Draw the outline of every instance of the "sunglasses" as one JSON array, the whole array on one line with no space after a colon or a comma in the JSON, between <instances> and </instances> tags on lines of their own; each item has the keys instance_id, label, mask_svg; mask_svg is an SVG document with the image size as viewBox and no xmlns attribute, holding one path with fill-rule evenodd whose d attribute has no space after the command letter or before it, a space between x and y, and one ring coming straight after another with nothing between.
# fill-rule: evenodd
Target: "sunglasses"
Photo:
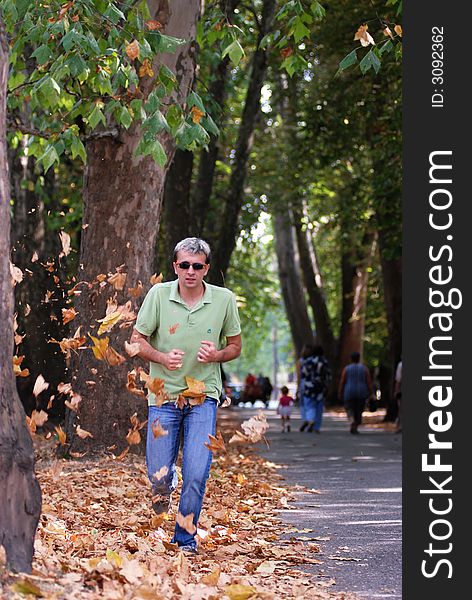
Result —
<instances>
[{"instance_id":1,"label":"sunglasses","mask_svg":"<svg viewBox=\"0 0 472 600\"><path fill-rule=\"evenodd\" d=\"M191 267L196 271L204 269L206 266L206 264L198 263L199 262L193 263L191 263L187 261L183 261L179 263L177 263L177 265L180 269L187 270Z\"/></svg>"}]
</instances>

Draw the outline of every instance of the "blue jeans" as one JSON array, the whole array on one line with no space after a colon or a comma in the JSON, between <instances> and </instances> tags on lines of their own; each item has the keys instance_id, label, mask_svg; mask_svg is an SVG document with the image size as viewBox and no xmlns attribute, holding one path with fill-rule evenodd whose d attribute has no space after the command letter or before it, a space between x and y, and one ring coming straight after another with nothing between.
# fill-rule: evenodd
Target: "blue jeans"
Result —
<instances>
[{"instance_id":1,"label":"blue jeans","mask_svg":"<svg viewBox=\"0 0 472 600\"><path fill-rule=\"evenodd\" d=\"M208 434L215 435L216 429L216 416L217 400L207 397L203 404L194 407L186 406L182 409L177 408L174 403L165 403L160 407L150 406L148 410L148 420L146 454L147 469L152 488L153 496L157 494L168 497L176 489L178 481L175 464L177 460L181 437L183 433L182 474L182 488L178 510L184 517L193 512L193 524L197 526L202 506L204 494L212 460L212 452L203 444L209 441ZM195 533L191 534L177 524L172 542L182 546L196 548ZM169 433L155 439L151 425L159 418L160 425ZM158 480L153 476L164 467L168 467L167 473Z\"/></svg>"},{"instance_id":2,"label":"blue jeans","mask_svg":"<svg viewBox=\"0 0 472 600\"><path fill-rule=\"evenodd\" d=\"M321 429L323 412L324 404L324 399L323 394L320 394L315 398L305 395L303 399L305 416L305 420L309 422L314 422L314 431L318 431Z\"/></svg>"}]
</instances>

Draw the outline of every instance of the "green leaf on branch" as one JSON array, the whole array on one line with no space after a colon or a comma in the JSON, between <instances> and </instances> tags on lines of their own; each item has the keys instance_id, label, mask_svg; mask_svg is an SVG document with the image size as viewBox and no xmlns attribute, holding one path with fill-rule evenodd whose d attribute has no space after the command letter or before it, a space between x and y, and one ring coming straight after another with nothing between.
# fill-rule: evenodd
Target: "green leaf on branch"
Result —
<instances>
[{"instance_id":1,"label":"green leaf on branch","mask_svg":"<svg viewBox=\"0 0 472 600\"><path fill-rule=\"evenodd\" d=\"M85 164L86 161L86 151L84 146L78 135L73 135L71 142L71 150L72 158L74 159L79 156Z\"/></svg>"},{"instance_id":2,"label":"green leaf on branch","mask_svg":"<svg viewBox=\"0 0 472 600\"><path fill-rule=\"evenodd\" d=\"M319 2L316 1L311 4L310 9L315 18L320 20L324 18L326 13L325 9L324 8Z\"/></svg>"},{"instance_id":3,"label":"green leaf on branch","mask_svg":"<svg viewBox=\"0 0 472 600\"><path fill-rule=\"evenodd\" d=\"M46 148L46 149L42 156L39 157L38 162L43 165L44 170L45 174L49 169L55 162L59 163L59 157L57 152L55 148L51 143Z\"/></svg>"},{"instance_id":4,"label":"green leaf on branch","mask_svg":"<svg viewBox=\"0 0 472 600\"><path fill-rule=\"evenodd\" d=\"M295 43L299 43L302 39L310 37L310 31L303 22L302 18L297 18L293 27L290 33L294 37Z\"/></svg>"},{"instance_id":5,"label":"green leaf on branch","mask_svg":"<svg viewBox=\"0 0 472 600\"><path fill-rule=\"evenodd\" d=\"M380 59L374 51L375 50L370 50L363 58L360 63L359 66L362 73L365 74L368 70L373 68L377 74L380 69L381 63Z\"/></svg>"},{"instance_id":6,"label":"green leaf on branch","mask_svg":"<svg viewBox=\"0 0 472 600\"><path fill-rule=\"evenodd\" d=\"M379 51L380 55L391 52L393 50L394 46L394 45L391 40L387 40L383 45L379 46Z\"/></svg>"},{"instance_id":7,"label":"green leaf on branch","mask_svg":"<svg viewBox=\"0 0 472 600\"><path fill-rule=\"evenodd\" d=\"M36 86L36 90L38 94L40 100L45 107L54 107L58 104L60 96L61 88L53 78L49 75L45 75Z\"/></svg>"},{"instance_id":8,"label":"green leaf on branch","mask_svg":"<svg viewBox=\"0 0 472 600\"><path fill-rule=\"evenodd\" d=\"M68 67L73 78L74 77L79 77L83 72L86 76L88 74L84 72L89 70L88 66L80 54L74 54L67 60L66 64Z\"/></svg>"},{"instance_id":9,"label":"green leaf on branch","mask_svg":"<svg viewBox=\"0 0 472 600\"><path fill-rule=\"evenodd\" d=\"M158 140L151 137L147 137L147 134L145 134L138 145L135 151L134 155L151 155L154 161L162 167L167 163L167 157L165 151L162 145Z\"/></svg>"},{"instance_id":10,"label":"green leaf on branch","mask_svg":"<svg viewBox=\"0 0 472 600\"><path fill-rule=\"evenodd\" d=\"M337 75L341 72L347 69L358 61L357 52L357 48L350 53L340 62L338 70L336 74Z\"/></svg>"},{"instance_id":11,"label":"green leaf on branch","mask_svg":"<svg viewBox=\"0 0 472 600\"><path fill-rule=\"evenodd\" d=\"M238 40L234 40L233 42L226 47L222 54L223 59L227 54L232 62L236 67L245 54L243 49L241 45Z\"/></svg>"},{"instance_id":12,"label":"green leaf on branch","mask_svg":"<svg viewBox=\"0 0 472 600\"><path fill-rule=\"evenodd\" d=\"M105 127L106 123L106 118L100 107L97 103L87 119L89 125L93 130L97 126L100 121Z\"/></svg>"},{"instance_id":13,"label":"green leaf on branch","mask_svg":"<svg viewBox=\"0 0 472 600\"><path fill-rule=\"evenodd\" d=\"M216 136L218 136L220 132L219 129L210 115L207 114L204 118L203 116L201 123L203 127L204 127L206 131Z\"/></svg>"},{"instance_id":14,"label":"green leaf on branch","mask_svg":"<svg viewBox=\"0 0 472 600\"><path fill-rule=\"evenodd\" d=\"M158 33L157 35L159 38L159 51L166 53L174 53L180 45L186 44L186 41L182 39L165 35Z\"/></svg>"},{"instance_id":15,"label":"green leaf on branch","mask_svg":"<svg viewBox=\"0 0 472 600\"><path fill-rule=\"evenodd\" d=\"M31 56L36 59L37 63L41 65L45 64L50 58L52 53L50 48L46 44L42 44L44 45L39 46L32 54Z\"/></svg>"},{"instance_id":16,"label":"green leaf on branch","mask_svg":"<svg viewBox=\"0 0 472 600\"><path fill-rule=\"evenodd\" d=\"M110 20L113 24L117 24L120 20L121 19L126 20L126 18L123 12L118 9L114 4L110 4L106 11L105 11L103 15L106 19Z\"/></svg>"},{"instance_id":17,"label":"green leaf on branch","mask_svg":"<svg viewBox=\"0 0 472 600\"><path fill-rule=\"evenodd\" d=\"M206 111L205 107L201 98L199 95L192 91L188 96L187 99L187 108L190 109L194 106L195 106L200 110L205 113Z\"/></svg>"}]
</instances>

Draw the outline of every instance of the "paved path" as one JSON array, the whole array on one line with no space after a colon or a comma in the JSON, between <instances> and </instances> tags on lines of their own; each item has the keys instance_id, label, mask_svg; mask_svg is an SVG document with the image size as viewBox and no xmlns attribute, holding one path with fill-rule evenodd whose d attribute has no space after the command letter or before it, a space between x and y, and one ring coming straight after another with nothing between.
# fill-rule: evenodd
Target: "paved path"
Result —
<instances>
[{"instance_id":1,"label":"paved path","mask_svg":"<svg viewBox=\"0 0 472 600\"><path fill-rule=\"evenodd\" d=\"M280 471L288 484L297 484L318 490L321 494L297 492L295 509L281 511L281 519L299 529L313 529L311 533L286 535L328 538L330 540L320 541L322 552L319 557L323 565L308 565L305 570L336 581L335 590L355 592L362 599L384 598L401 599L401 436L385 430L366 427L360 427L361 435L349 434L345 414L325 413L322 434L299 433L300 420L294 412L291 433L281 433L279 419L274 410L264 410L270 425L268 437L270 444L268 449L261 445L261 453L273 462L285 465ZM254 410L240 409L240 413L254 414ZM335 560L336 555L346 560Z\"/></svg>"}]
</instances>

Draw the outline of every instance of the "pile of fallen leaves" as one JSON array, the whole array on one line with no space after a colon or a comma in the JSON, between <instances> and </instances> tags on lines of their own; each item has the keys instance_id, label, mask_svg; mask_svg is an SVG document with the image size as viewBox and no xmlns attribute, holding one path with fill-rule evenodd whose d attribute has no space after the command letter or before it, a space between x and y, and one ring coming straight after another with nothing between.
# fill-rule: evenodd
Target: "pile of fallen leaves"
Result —
<instances>
[{"instance_id":1,"label":"pile of fallen leaves","mask_svg":"<svg viewBox=\"0 0 472 600\"><path fill-rule=\"evenodd\" d=\"M37 457L37 473L43 493L43 508L35 544L35 556L32 575L13 574L0 565L0 596L7 599L41 597L58 599L161 600L185 599L192 600L263 600L285 598L345 598L345 594L336 594L328 589L332 581L325 584L297 569L298 565L319 563L317 556L320 550L318 543L296 540L302 531L284 526L277 516L277 510L286 509L291 499L290 491L281 486L276 466L256 455L252 447L232 443L226 447L221 434L209 441L216 451L198 529L199 555L181 553L171 542L178 506L179 493L175 494L171 512L156 517L151 508L151 494L143 457L129 454L120 461L112 455L99 457L92 461L69 461L52 459L47 446L54 447L52 442L36 435ZM294 533L287 539L280 539L283 533ZM223 421L222 428L226 436L229 428Z\"/></svg>"}]
</instances>

